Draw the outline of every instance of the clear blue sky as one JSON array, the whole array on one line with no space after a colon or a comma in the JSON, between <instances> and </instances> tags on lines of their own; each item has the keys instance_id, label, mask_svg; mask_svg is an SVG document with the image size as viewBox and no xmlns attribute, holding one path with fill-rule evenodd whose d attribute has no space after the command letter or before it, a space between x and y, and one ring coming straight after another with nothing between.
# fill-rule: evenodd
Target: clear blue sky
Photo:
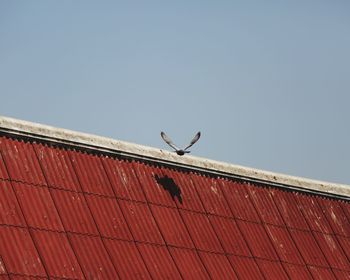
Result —
<instances>
[{"instance_id":1,"label":"clear blue sky","mask_svg":"<svg viewBox=\"0 0 350 280\"><path fill-rule=\"evenodd\" d=\"M251 167L323 180L350 184L350 134L349 130L350 110L350 1L344 1L96 1L14 1L0 1L0 115L91 133L140 144L168 149L158 136L161 130L166 131L178 145L186 144L198 130L202 130L202 139L191 149L194 155Z\"/></svg>"}]
</instances>

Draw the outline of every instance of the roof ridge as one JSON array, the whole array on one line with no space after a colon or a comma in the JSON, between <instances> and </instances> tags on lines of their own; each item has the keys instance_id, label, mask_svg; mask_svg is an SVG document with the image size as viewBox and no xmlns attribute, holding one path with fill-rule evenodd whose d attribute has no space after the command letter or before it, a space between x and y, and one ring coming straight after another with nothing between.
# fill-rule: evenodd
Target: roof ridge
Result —
<instances>
[{"instance_id":1,"label":"roof ridge","mask_svg":"<svg viewBox=\"0 0 350 280\"><path fill-rule=\"evenodd\" d=\"M22 135L33 138L54 142L61 143L103 151L114 152L118 154L146 159L199 170L229 176L242 178L298 190L323 193L330 195L340 196L350 198L350 185L333 183L293 176L241 166L194 156L180 157L174 153L164 150L95 135L31 122L0 116L0 132L17 135Z\"/></svg>"}]
</instances>

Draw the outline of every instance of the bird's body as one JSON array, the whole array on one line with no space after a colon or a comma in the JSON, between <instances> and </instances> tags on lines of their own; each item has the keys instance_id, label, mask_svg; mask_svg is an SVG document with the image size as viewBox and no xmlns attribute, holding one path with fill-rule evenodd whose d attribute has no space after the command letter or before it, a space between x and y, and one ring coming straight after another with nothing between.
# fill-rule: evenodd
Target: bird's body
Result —
<instances>
[{"instance_id":1,"label":"bird's body","mask_svg":"<svg viewBox=\"0 0 350 280\"><path fill-rule=\"evenodd\" d=\"M183 149L178 148L167 135L163 132L161 132L161 136L164 141L175 150L176 153L180 156L184 155L186 153L190 153L190 151L188 151L189 148L198 141L202 133L198 132L191 141L189 145L185 148Z\"/></svg>"}]
</instances>

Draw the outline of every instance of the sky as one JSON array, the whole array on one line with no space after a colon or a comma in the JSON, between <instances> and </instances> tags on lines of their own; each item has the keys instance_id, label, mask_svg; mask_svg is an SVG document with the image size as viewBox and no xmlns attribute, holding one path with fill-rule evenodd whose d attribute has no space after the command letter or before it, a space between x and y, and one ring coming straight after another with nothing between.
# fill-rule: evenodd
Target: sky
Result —
<instances>
[{"instance_id":1,"label":"sky","mask_svg":"<svg viewBox=\"0 0 350 280\"><path fill-rule=\"evenodd\" d=\"M0 1L0 115L98 135L162 149L169 149L159 136L162 129L180 146L188 143L197 131L203 132L200 141L192 147L192 155L265 170L338 183L350 184L350 134L349 129L350 105L350 2L345 0L323 1L229 1L225 0L213 1L82 1L78 0L44 1L13 1Z\"/></svg>"}]
</instances>

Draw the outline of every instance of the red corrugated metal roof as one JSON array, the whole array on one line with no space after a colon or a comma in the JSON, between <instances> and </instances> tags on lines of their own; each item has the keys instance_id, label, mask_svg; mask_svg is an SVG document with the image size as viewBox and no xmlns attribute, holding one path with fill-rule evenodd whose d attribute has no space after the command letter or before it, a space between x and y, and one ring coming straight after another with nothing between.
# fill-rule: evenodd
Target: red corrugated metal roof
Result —
<instances>
[{"instance_id":1,"label":"red corrugated metal roof","mask_svg":"<svg viewBox=\"0 0 350 280\"><path fill-rule=\"evenodd\" d=\"M96 149L92 152L78 147L53 144L47 140L39 142L33 138L0 136L0 279L201 279L350 279L350 205L348 201L312 194L307 194L284 187L234 179L196 170L128 156L121 158Z\"/></svg>"}]
</instances>

